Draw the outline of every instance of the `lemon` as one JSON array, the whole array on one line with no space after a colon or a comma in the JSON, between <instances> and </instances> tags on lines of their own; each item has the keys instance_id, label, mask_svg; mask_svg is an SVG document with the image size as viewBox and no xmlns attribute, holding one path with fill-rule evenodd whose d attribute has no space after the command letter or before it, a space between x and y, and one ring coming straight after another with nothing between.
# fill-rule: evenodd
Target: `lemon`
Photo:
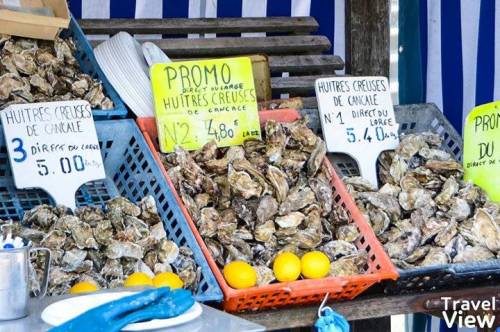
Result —
<instances>
[{"instance_id":1,"label":"lemon","mask_svg":"<svg viewBox=\"0 0 500 332\"><path fill-rule=\"evenodd\" d=\"M323 253L319 251L313 251L303 255L301 260L302 274L305 278L312 279L316 279L325 277L329 273L330 265L330 261L328 257Z\"/></svg>"},{"instance_id":2,"label":"lemon","mask_svg":"<svg viewBox=\"0 0 500 332\"><path fill-rule=\"evenodd\" d=\"M284 252L276 256L273 265L273 271L275 276L277 280L281 282L292 281L297 280L300 275L301 271L301 262L298 256L290 252Z\"/></svg>"},{"instance_id":3,"label":"lemon","mask_svg":"<svg viewBox=\"0 0 500 332\"><path fill-rule=\"evenodd\" d=\"M70 294L77 294L93 292L99 290L99 288L95 283L87 281L81 281L72 286L69 291Z\"/></svg>"},{"instance_id":4,"label":"lemon","mask_svg":"<svg viewBox=\"0 0 500 332\"><path fill-rule=\"evenodd\" d=\"M130 275L127 278L124 283L124 287L129 287L148 286L153 286L153 282L152 280L146 273L142 272L135 272Z\"/></svg>"},{"instance_id":5,"label":"lemon","mask_svg":"<svg viewBox=\"0 0 500 332\"><path fill-rule=\"evenodd\" d=\"M223 270L223 274L226 281L230 286L234 288L239 289L247 288L255 286L257 279L257 274L255 270L252 266L245 262L241 261L233 261L225 266Z\"/></svg>"},{"instance_id":6,"label":"lemon","mask_svg":"<svg viewBox=\"0 0 500 332\"><path fill-rule=\"evenodd\" d=\"M182 288L184 284L180 277L176 274L171 272L164 272L157 274L153 279L153 285L158 288L161 287L169 287L172 289Z\"/></svg>"}]
</instances>

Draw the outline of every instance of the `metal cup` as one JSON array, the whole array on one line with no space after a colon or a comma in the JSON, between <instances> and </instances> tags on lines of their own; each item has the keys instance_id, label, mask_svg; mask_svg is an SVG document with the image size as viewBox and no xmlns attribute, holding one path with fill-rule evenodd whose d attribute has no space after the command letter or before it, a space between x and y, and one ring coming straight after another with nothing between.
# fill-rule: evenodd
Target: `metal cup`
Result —
<instances>
[{"instance_id":1,"label":"metal cup","mask_svg":"<svg viewBox=\"0 0 500 332\"><path fill-rule=\"evenodd\" d=\"M30 290L30 284L29 279L30 268L29 263L30 253L39 251L45 254L44 274L40 293L36 297L41 297L45 296L47 289L50 264L51 257L49 249L43 248L31 248L31 246L14 249L0 249L0 320L9 320L21 318L28 315L28 305Z\"/></svg>"}]
</instances>

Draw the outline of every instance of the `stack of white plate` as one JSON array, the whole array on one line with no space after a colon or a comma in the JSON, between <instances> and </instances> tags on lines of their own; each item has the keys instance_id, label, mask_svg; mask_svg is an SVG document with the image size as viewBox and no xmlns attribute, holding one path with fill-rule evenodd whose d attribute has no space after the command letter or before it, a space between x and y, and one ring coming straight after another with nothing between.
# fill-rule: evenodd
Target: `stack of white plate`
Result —
<instances>
[{"instance_id":1,"label":"stack of white plate","mask_svg":"<svg viewBox=\"0 0 500 332\"><path fill-rule=\"evenodd\" d=\"M110 82L122 99L137 117L147 117L154 116L154 108L151 85L149 77L149 68L144 57L141 45L129 34L125 32L119 32L118 34L98 45L94 51L96 59L104 73Z\"/></svg>"}]
</instances>

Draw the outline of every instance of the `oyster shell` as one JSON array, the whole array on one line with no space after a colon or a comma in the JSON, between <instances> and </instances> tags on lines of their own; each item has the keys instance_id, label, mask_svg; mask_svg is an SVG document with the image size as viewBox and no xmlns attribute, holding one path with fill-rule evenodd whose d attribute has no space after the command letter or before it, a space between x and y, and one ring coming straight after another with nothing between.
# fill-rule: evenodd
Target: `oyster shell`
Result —
<instances>
[{"instance_id":1,"label":"oyster shell","mask_svg":"<svg viewBox=\"0 0 500 332\"><path fill-rule=\"evenodd\" d=\"M499 205L488 200L485 193L478 187L463 180L463 170L461 164L452 159L451 154L442 149L442 138L435 134L422 133L401 136L399 147L394 151L384 151L379 158L380 165L379 172L382 187L378 190L359 177L348 178L344 179L360 210L370 222L373 229L395 264L402 268L412 268L419 266L494 259L500 250L500 233L499 224L495 219L500 209Z\"/></svg>"},{"instance_id":2,"label":"oyster shell","mask_svg":"<svg viewBox=\"0 0 500 332\"><path fill-rule=\"evenodd\" d=\"M232 190L237 194L241 195L243 198L248 199L252 197L259 197L262 191L262 188L257 181L252 180L249 174L243 171L235 171L231 164L228 169L228 178L229 184Z\"/></svg>"},{"instance_id":3,"label":"oyster shell","mask_svg":"<svg viewBox=\"0 0 500 332\"><path fill-rule=\"evenodd\" d=\"M200 230L200 234L203 236L212 237L217 234L217 228L220 221L220 216L216 209L209 207L201 210L200 217L197 223Z\"/></svg>"},{"instance_id":4,"label":"oyster shell","mask_svg":"<svg viewBox=\"0 0 500 332\"><path fill-rule=\"evenodd\" d=\"M266 242L270 241L276 230L274 221L273 220L269 220L256 226L254 232L255 240L262 242Z\"/></svg>"},{"instance_id":5,"label":"oyster shell","mask_svg":"<svg viewBox=\"0 0 500 332\"><path fill-rule=\"evenodd\" d=\"M172 153L160 157L209 250L219 267L235 260L250 262L258 271L260 285L275 281L270 267L277 253L288 251L301 255L304 250L329 250L329 254L345 256L358 253L356 247L352 242L358 239L357 227L350 224L352 218L345 208L334 201L330 171L323 163L326 152L326 144L307 127L307 119L285 124L269 121L264 125L263 140L246 140L241 147L215 148L214 143L208 143L198 151L190 152L178 148ZM207 188L200 183L208 178L216 182L219 191L216 195L210 194ZM392 195L392 204L398 207L390 212L396 215L401 214L396 195ZM341 237L349 247L345 248L330 243Z\"/></svg>"},{"instance_id":6,"label":"oyster shell","mask_svg":"<svg viewBox=\"0 0 500 332\"><path fill-rule=\"evenodd\" d=\"M282 228L294 228L299 226L305 218L305 215L299 212L292 212L284 216L278 217L275 219L275 223L279 225Z\"/></svg>"},{"instance_id":7,"label":"oyster shell","mask_svg":"<svg viewBox=\"0 0 500 332\"><path fill-rule=\"evenodd\" d=\"M333 261L330 265L329 276L334 276L338 277L355 275L364 274L363 266L367 263L367 256L366 252L361 252L359 253L342 257L337 260Z\"/></svg>"},{"instance_id":8,"label":"oyster shell","mask_svg":"<svg viewBox=\"0 0 500 332\"><path fill-rule=\"evenodd\" d=\"M75 46L72 40L57 38L54 42L17 38L9 36L1 38L0 49L0 110L13 103L40 102L79 99L87 99L93 108L110 109L114 107L113 103L103 92L102 84L88 75L82 73L77 60L74 56Z\"/></svg>"},{"instance_id":9,"label":"oyster shell","mask_svg":"<svg viewBox=\"0 0 500 332\"><path fill-rule=\"evenodd\" d=\"M86 272L92 269L92 261L84 261L87 256L87 252L83 250L76 248L65 252L62 258L61 264L63 271L68 272Z\"/></svg>"},{"instance_id":10,"label":"oyster shell","mask_svg":"<svg viewBox=\"0 0 500 332\"><path fill-rule=\"evenodd\" d=\"M489 250L481 246L466 246L463 250L457 253L453 260L454 263L462 263L480 261L492 259L496 258L494 254Z\"/></svg>"},{"instance_id":11,"label":"oyster shell","mask_svg":"<svg viewBox=\"0 0 500 332\"><path fill-rule=\"evenodd\" d=\"M460 252L464 251L467 245L467 243L463 237L463 236L459 234L456 236L446 244L445 248L444 248L447 254L453 259L454 259L456 255Z\"/></svg>"},{"instance_id":12,"label":"oyster shell","mask_svg":"<svg viewBox=\"0 0 500 332\"><path fill-rule=\"evenodd\" d=\"M267 195L262 197L257 208L256 212L256 216L259 223L262 223L268 220L271 220L278 212L279 205L278 204L277 200L273 197L269 195Z\"/></svg>"},{"instance_id":13,"label":"oyster shell","mask_svg":"<svg viewBox=\"0 0 500 332\"><path fill-rule=\"evenodd\" d=\"M471 231L477 242L478 243L493 252L500 252L500 226L494 219L490 214L483 209L478 209L474 217L473 225Z\"/></svg>"},{"instance_id":14,"label":"oyster shell","mask_svg":"<svg viewBox=\"0 0 500 332\"><path fill-rule=\"evenodd\" d=\"M328 215L331 211L333 202L333 194L331 186L327 183L317 178L311 178L308 183L310 187L314 193L317 201L319 203L322 210L322 215L324 216Z\"/></svg>"},{"instance_id":15,"label":"oyster shell","mask_svg":"<svg viewBox=\"0 0 500 332\"><path fill-rule=\"evenodd\" d=\"M347 242L353 242L357 240L357 239L360 235L359 231L356 225L352 223L351 224L343 225L338 227L336 231L336 238Z\"/></svg>"},{"instance_id":16,"label":"oyster shell","mask_svg":"<svg viewBox=\"0 0 500 332\"><path fill-rule=\"evenodd\" d=\"M295 211L297 211L308 206L316 201L315 195L311 188L303 186L300 184L291 189L286 198L281 204L279 208L279 215L285 215Z\"/></svg>"},{"instance_id":17,"label":"oyster shell","mask_svg":"<svg viewBox=\"0 0 500 332\"><path fill-rule=\"evenodd\" d=\"M125 242L113 240L107 246L105 252L106 256L111 259L116 259L124 257L139 259L143 257L143 252L142 247L134 243L130 242Z\"/></svg>"},{"instance_id":18,"label":"oyster shell","mask_svg":"<svg viewBox=\"0 0 500 332\"><path fill-rule=\"evenodd\" d=\"M271 282L275 280L274 274L272 269L264 265L255 265L257 266L253 266L257 274L257 284L258 286L270 284Z\"/></svg>"},{"instance_id":19,"label":"oyster shell","mask_svg":"<svg viewBox=\"0 0 500 332\"><path fill-rule=\"evenodd\" d=\"M450 258L444 249L439 247L432 247L429 251L420 265L421 266L427 266L434 265L447 264L450 262Z\"/></svg>"},{"instance_id":20,"label":"oyster shell","mask_svg":"<svg viewBox=\"0 0 500 332\"><path fill-rule=\"evenodd\" d=\"M319 249L329 257L330 261L334 261L342 257L346 256L350 256L358 252L357 247L353 244L349 242L341 240L335 240L327 243Z\"/></svg>"},{"instance_id":21,"label":"oyster shell","mask_svg":"<svg viewBox=\"0 0 500 332\"><path fill-rule=\"evenodd\" d=\"M22 223L0 222L2 232L9 231L14 235L24 237L31 240L34 246L48 247L52 254L50 279L48 291L48 295L58 295L66 293L75 282L83 280L92 280L104 288L122 287L123 281L130 273L140 271L149 274L174 270L185 282L188 288L195 290L199 283L201 271L194 261L193 254L187 247L178 248L176 244L168 239L161 219L158 215L154 198L146 197L136 205L124 198L116 198L105 203L107 208L89 207L78 208L74 215L63 207L55 207L40 205L25 213ZM31 261L30 268L33 272L32 290L36 292L40 290L42 260L41 256L35 255Z\"/></svg>"},{"instance_id":22,"label":"oyster shell","mask_svg":"<svg viewBox=\"0 0 500 332\"><path fill-rule=\"evenodd\" d=\"M276 194L276 198L279 203L284 202L287 197L289 189L288 183L286 174L281 170L275 166L269 165L267 171L266 175L272 185L274 189Z\"/></svg>"},{"instance_id":23,"label":"oyster shell","mask_svg":"<svg viewBox=\"0 0 500 332\"><path fill-rule=\"evenodd\" d=\"M307 169L307 175L311 177L314 176L319 169L326 155L326 144L319 138L317 138L316 144L308 160L306 165Z\"/></svg>"},{"instance_id":24,"label":"oyster shell","mask_svg":"<svg viewBox=\"0 0 500 332\"><path fill-rule=\"evenodd\" d=\"M180 251L177 245L172 241L166 240L168 239L163 238L160 242L159 246L157 250L158 260L163 263L167 263L171 264L176 261L179 255Z\"/></svg>"},{"instance_id":25,"label":"oyster shell","mask_svg":"<svg viewBox=\"0 0 500 332\"><path fill-rule=\"evenodd\" d=\"M96 241L93 236L93 232L91 227L88 223L80 222L74 225L71 232L71 235L74 240L77 247L81 249L89 248L90 249L98 249L98 245Z\"/></svg>"},{"instance_id":26,"label":"oyster shell","mask_svg":"<svg viewBox=\"0 0 500 332\"><path fill-rule=\"evenodd\" d=\"M284 132L283 128L281 124L274 121L267 121L265 125L265 129L266 139L267 143L265 147L266 151L265 154L266 158L271 164L280 162L285 146L287 138Z\"/></svg>"}]
</instances>

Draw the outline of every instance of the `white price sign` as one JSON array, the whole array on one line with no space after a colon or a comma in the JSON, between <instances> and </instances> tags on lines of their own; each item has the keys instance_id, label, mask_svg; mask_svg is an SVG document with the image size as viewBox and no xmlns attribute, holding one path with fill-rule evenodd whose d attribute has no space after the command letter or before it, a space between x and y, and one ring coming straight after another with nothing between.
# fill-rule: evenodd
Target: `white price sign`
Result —
<instances>
[{"instance_id":1,"label":"white price sign","mask_svg":"<svg viewBox=\"0 0 500 332\"><path fill-rule=\"evenodd\" d=\"M399 145L398 126L396 122L387 77L333 77L319 79L314 82L320 115L320 120L328 151L348 154L356 160L362 176L377 186L376 162L380 153L385 150L395 149Z\"/></svg>"},{"instance_id":2,"label":"white price sign","mask_svg":"<svg viewBox=\"0 0 500 332\"><path fill-rule=\"evenodd\" d=\"M20 189L27 188L40 188L46 191L59 204L75 210L75 194L78 188L86 182L105 178L105 172L90 105L87 101L77 100L68 101L13 105L0 112L1 119L11 165L16 187Z\"/></svg>"}]
</instances>

